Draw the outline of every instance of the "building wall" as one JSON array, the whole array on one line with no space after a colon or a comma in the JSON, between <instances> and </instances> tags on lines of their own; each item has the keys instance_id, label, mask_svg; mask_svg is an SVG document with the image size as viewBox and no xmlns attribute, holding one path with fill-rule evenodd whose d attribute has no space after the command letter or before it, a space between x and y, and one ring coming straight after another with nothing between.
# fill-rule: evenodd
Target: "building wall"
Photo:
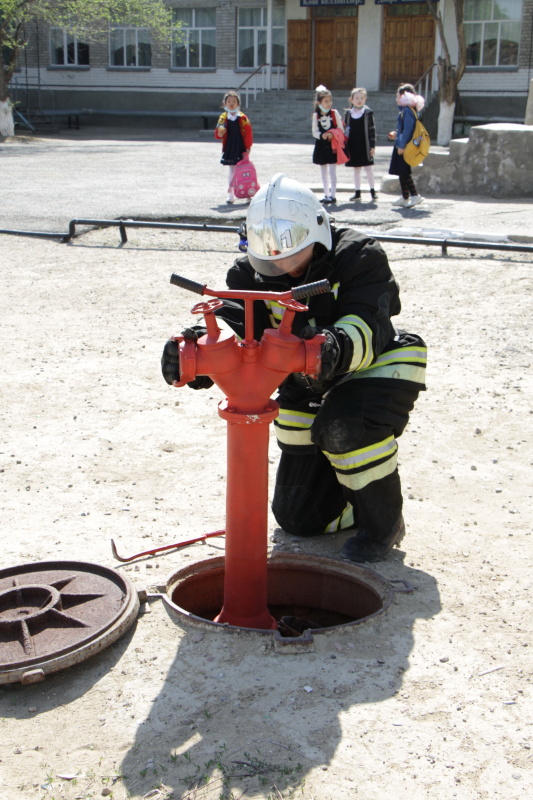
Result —
<instances>
[{"instance_id":1,"label":"building wall","mask_svg":"<svg viewBox=\"0 0 533 800\"><path fill-rule=\"evenodd\" d=\"M459 85L460 97L458 107L459 114L482 116L496 115L520 118L524 115L530 79L533 72L532 32L533 20L533 0L523 0L522 11L522 25L518 67L504 68L467 68ZM455 19L452 0L440 0L445 3L442 8L446 38L452 60L456 61L458 53ZM442 48L437 34L436 57L442 54Z\"/></svg>"},{"instance_id":2,"label":"building wall","mask_svg":"<svg viewBox=\"0 0 533 800\"><path fill-rule=\"evenodd\" d=\"M357 67L356 72L358 85L364 87L369 91L378 91L380 87L382 35L383 27L383 6L372 3L358 7Z\"/></svg>"},{"instance_id":3,"label":"building wall","mask_svg":"<svg viewBox=\"0 0 533 800\"><path fill-rule=\"evenodd\" d=\"M12 86L14 96L24 104L25 95L29 94L31 103L42 108L83 108L131 110L217 109L224 90L238 87L251 71L237 69L237 12L239 7L266 7L266 0L169 0L173 7L217 7L217 68L212 70L184 70L171 68L170 47L165 45L152 48L152 67L145 69L114 68L109 66L109 45L107 41L90 44L90 67L50 67L49 32L43 23L29 31L29 45L21 55L20 66ZM533 0L523 0L523 25L518 69L468 69L459 85L462 98L502 95L516 101L515 108L525 103L533 69L531 40L532 32ZM383 6L368 1L358 9L357 83L374 92L379 90L383 23ZM452 0L441 0L440 7L444 17L446 36L453 58L458 54ZM306 19L309 9L299 6L299 0L286 0L286 19ZM441 46L437 35L435 57L441 53Z\"/></svg>"},{"instance_id":4,"label":"building wall","mask_svg":"<svg viewBox=\"0 0 533 800\"><path fill-rule=\"evenodd\" d=\"M218 108L224 91L236 88L245 80L250 71L237 68L237 8L242 7L265 7L265 0L206 0L202 2L187 0L171 0L171 7L217 7L217 69L191 70L171 68L170 45L152 44L152 66L148 68L119 68L110 66L108 41L90 42L90 67L50 66L49 28L42 24L35 25L29 32L29 43L20 60L20 66L12 83L12 94L25 106L28 98L30 106L48 110L88 108L98 110L149 110L170 111L182 108L207 110Z\"/></svg>"},{"instance_id":5,"label":"building wall","mask_svg":"<svg viewBox=\"0 0 533 800\"><path fill-rule=\"evenodd\" d=\"M286 0L286 19L295 20L303 20L307 19L308 15L308 9L299 5L299 0Z\"/></svg>"}]
</instances>

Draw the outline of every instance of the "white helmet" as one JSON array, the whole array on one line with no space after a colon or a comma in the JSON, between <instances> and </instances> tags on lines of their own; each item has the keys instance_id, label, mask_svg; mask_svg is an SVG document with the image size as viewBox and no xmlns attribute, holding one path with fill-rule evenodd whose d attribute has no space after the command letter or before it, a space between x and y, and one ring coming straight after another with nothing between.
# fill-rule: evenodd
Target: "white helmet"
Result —
<instances>
[{"instance_id":1,"label":"white helmet","mask_svg":"<svg viewBox=\"0 0 533 800\"><path fill-rule=\"evenodd\" d=\"M266 187L260 189L250 202L247 214L248 259L256 271L265 276L273 276L282 274L291 270L283 268L284 259L293 256L312 244L321 243L329 250L332 245L332 239L329 215L321 205L312 191L300 183L280 173L274 176Z\"/></svg>"}]
</instances>

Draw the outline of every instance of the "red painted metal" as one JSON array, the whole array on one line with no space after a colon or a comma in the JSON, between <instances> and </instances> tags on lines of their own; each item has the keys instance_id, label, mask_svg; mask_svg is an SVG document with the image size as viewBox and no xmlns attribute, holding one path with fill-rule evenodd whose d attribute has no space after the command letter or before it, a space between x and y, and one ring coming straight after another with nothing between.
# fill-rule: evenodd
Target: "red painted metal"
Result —
<instances>
[{"instance_id":1,"label":"red painted metal","mask_svg":"<svg viewBox=\"0 0 533 800\"><path fill-rule=\"evenodd\" d=\"M140 552L126 557L119 555L114 540L111 538L111 545L113 556L118 560L122 562L129 562L141 557L151 555L172 549L176 549L195 543L206 540L212 537L216 537L225 535L225 530L216 530L218 531L197 536L193 538L168 545L155 547L146 551Z\"/></svg>"},{"instance_id":2,"label":"red painted metal","mask_svg":"<svg viewBox=\"0 0 533 800\"><path fill-rule=\"evenodd\" d=\"M321 334L310 340L303 340L291 333L295 313L308 310L293 297L303 298L307 288L309 295L330 290L327 281L283 293L214 291L174 275L171 282L218 299L196 305L191 313L204 315L207 333L195 342L182 336L173 337L180 347L180 379L174 386L182 386L200 375L208 375L226 396L219 406L219 415L227 421L228 440L227 445L226 540L223 607L215 621L248 628L273 629L278 626L267 607L267 533L269 424L278 415L279 407L270 397L289 374L295 372L313 376L319 371L321 346L326 338ZM245 306L245 337L240 343L233 333L220 329L214 312L222 305L220 298L241 299ZM266 329L259 343L253 336L253 304L255 300L271 300L286 308L278 329Z\"/></svg>"}]
</instances>

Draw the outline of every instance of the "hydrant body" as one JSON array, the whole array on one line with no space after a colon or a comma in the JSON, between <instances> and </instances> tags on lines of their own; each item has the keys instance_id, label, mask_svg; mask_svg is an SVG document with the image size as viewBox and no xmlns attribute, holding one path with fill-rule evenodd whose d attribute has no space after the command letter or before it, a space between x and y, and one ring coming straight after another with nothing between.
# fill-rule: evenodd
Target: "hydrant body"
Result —
<instances>
[{"instance_id":1,"label":"hydrant body","mask_svg":"<svg viewBox=\"0 0 533 800\"><path fill-rule=\"evenodd\" d=\"M241 627L267 629L278 626L267 606L267 537L269 424L278 414L278 404L270 397L289 374L296 372L315 376L320 370L320 354L324 336L317 334L313 339L303 340L290 333L295 312L308 310L294 299L291 293L213 292L204 286L201 293L221 297L239 298L246 302L245 337L240 343L235 335L219 328L214 312L224 304L219 299L193 307L193 314L203 313L208 333L196 341L178 336L180 359L180 381L173 384L180 387L200 375L208 375L226 396L219 406L219 414L227 423L226 541L223 606L215 621ZM260 342L251 337L253 300L273 298L286 307L279 328L265 330ZM309 285L309 295L329 289L327 281Z\"/></svg>"}]
</instances>

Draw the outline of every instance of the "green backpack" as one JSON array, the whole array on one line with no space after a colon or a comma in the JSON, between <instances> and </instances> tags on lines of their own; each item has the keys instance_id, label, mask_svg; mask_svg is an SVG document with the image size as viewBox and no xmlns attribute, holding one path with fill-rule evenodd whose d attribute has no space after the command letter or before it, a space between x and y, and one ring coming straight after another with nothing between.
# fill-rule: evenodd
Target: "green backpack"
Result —
<instances>
[{"instance_id":1,"label":"green backpack","mask_svg":"<svg viewBox=\"0 0 533 800\"><path fill-rule=\"evenodd\" d=\"M425 158L428 154L430 149L430 138L428 132L418 118L417 112L413 109L412 110L415 115L416 121L412 140L406 146L403 153L403 157L406 163L411 166L417 166L422 163Z\"/></svg>"}]
</instances>

